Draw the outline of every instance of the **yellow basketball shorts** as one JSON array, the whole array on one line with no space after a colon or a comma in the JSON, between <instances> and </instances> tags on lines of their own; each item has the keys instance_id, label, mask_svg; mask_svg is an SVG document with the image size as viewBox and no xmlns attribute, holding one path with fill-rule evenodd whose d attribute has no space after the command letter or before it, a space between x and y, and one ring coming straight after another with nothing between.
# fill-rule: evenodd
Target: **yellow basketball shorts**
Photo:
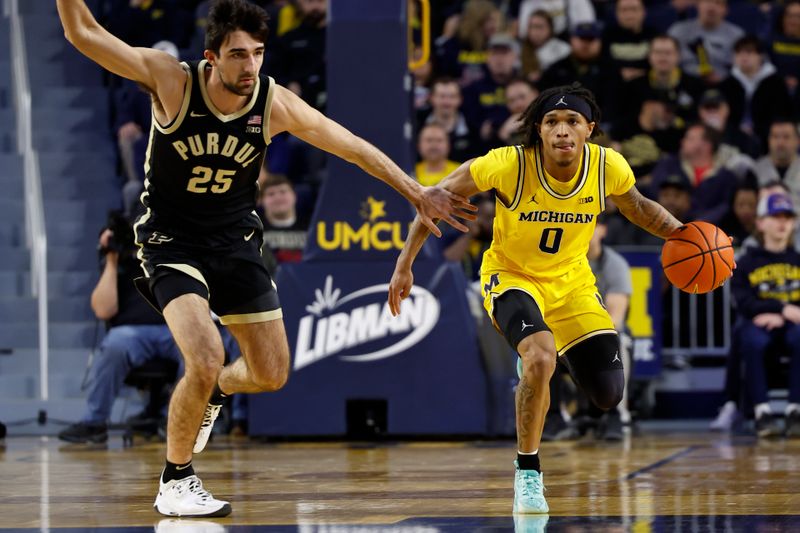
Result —
<instances>
[{"instance_id":1,"label":"yellow basketball shorts","mask_svg":"<svg viewBox=\"0 0 800 533\"><path fill-rule=\"evenodd\" d=\"M522 291L532 298L541 312L545 323L554 335L556 349L559 356L581 341L599 334L616 333L613 322L605 307L594 283L595 279L587 264L574 269L563 277L546 280L532 278L523 274L505 271L487 271L481 273L481 282L484 299L484 306L493 322L499 330L494 314L494 301L507 291L516 290Z\"/></svg>"}]
</instances>

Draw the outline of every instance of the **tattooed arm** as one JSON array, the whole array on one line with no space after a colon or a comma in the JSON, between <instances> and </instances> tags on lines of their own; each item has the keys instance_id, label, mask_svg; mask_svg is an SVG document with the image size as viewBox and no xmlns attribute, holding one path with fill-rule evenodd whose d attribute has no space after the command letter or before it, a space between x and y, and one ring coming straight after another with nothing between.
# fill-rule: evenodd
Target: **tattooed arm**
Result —
<instances>
[{"instance_id":1,"label":"tattooed arm","mask_svg":"<svg viewBox=\"0 0 800 533\"><path fill-rule=\"evenodd\" d=\"M627 219L656 236L665 239L678 228L683 225L661 205L645 197L633 186L626 192L620 195L612 195L611 197L620 211Z\"/></svg>"}]
</instances>

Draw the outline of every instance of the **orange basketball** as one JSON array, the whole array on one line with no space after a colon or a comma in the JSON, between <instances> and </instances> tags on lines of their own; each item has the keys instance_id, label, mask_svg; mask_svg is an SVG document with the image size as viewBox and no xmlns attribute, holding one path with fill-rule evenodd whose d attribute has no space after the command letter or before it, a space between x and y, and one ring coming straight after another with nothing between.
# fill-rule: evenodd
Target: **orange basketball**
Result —
<instances>
[{"instance_id":1,"label":"orange basketball","mask_svg":"<svg viewBox=\"0 0 800 533\"><path fill-rule=\"evenodd\" d=\"M707 293L717 288L732 275L735 266L733 246L729 237L719 228L707 222L696 221L688 223L677 230L668 238L662 249L662 266L668 280L682 291L690 293Z\"/></svg>"}]
</instances>

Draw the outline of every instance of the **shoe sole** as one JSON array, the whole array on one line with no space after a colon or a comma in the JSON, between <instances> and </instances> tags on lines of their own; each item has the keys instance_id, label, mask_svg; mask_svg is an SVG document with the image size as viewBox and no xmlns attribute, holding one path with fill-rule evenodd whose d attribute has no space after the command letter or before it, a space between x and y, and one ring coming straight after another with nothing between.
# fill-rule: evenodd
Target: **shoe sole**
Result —
<instances>
[{"instance_id":1,"label":"shoe sole","mask_svg":"<svg viewBox=\"0 0 800 533\"><path fill-rule=\"evenodd\" d=\"M200 518L219 517L223 517L227 516L232 513L232 508L230 504L225 504L218 510L208 514L183 514L185 515L177 514L170 514L164 513L159 510L157 505L154 505L153 508L158 514L165 516L185 518Z\"/></svg>"},{"instance_id":2,"label":"shoe sole","mask_svg":"<svg viewBox=\"0 0 800 533\"><path fill-rule=\"evenodd\" d=\"M526 514L526 515L530 514L534 515L541 514L545 514L549 513L549 506L545 509L541 510L519 509L518 505L515 500L512 507L512 514Z\"/></svg>"}]
</instances>

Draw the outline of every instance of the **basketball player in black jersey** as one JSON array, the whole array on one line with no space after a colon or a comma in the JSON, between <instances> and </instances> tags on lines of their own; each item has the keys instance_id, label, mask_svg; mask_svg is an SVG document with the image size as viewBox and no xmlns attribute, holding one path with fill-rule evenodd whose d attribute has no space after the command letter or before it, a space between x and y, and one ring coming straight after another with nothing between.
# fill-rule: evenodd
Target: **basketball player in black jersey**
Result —
<instances>
[{"instance_id":1,"label":"basketball player in black jersey","mask_svg":"<svg viewBox=\"0 0 800 533\"><path fill-rule=\"evenodd\" d=\"M142 200L147 210L136 223L135 233L145 277L139 289L162 311L185 360L185 375L176 387L170 404L167 433L167 460L154 506L161 514L173 516L225 516L231 512L230 503L216 499L205 489L191 466L192 453L202 451L225 395L278 390L286 383L289 371L289 349L275 287L261 260L262 227L254 211L259 170L270 137L285 131L357 165L399 191L417 208L418 214L436 236L441 234L432 220L442 219L464 232L467 228L453 217L475 219L467 200L442 189L421 187L375 147L325 117L267 76L260 75L267 34L267 13L244 0L219 0L213 5L208 19L205 60L186 64L156 50L130 47L100 26L82 0L56 0L66 38L85 55L113 73L138 82L152 94L153 120L145 167L146 179ZM212 309L237 339L244 356L223 369L223 344L209 314Z\"/></svg>"}]
</instances>

